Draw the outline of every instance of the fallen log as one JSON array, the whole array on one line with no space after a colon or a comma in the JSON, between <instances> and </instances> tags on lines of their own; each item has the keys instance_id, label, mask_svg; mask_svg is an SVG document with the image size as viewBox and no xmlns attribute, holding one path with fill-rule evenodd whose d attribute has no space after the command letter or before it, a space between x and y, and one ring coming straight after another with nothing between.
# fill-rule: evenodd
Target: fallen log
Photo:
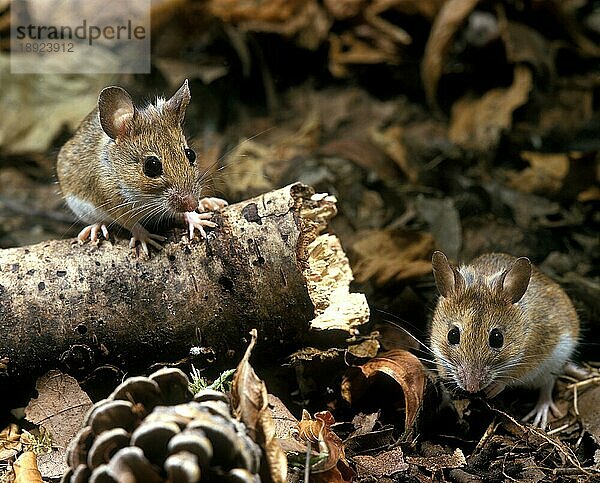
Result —
<instances>
[{"instance_id":1,"label":"fallen log","mask_svg":"<svg viewBox=\"0 0 600 483\"><path fill-rule=\"evenodd\" d=\"M101 364L113 364L125 370L134 370L158 361L175 360L190 354L190 350L211 355L221 361L237 362L246 345L249 329L257 328L262 340L257 352L263 351L274 357L301 340L315 317L330 319L337 311L329 306L335 303L345 305L342 316L363 323L369 315L364 296L346 298L346 302L330 302L325 293L347 291L352 274L339 242L332 244L332 236L325 235L322 242L316 237L336 211L334 197L314 194L313 188L297 183L226 208L214 217L219 227L210 232L206 240L191 243L185 239L168 242L161 251L152 253L150 259L138 258L123 240L97 245L76 246L69 240L48 241L34 246L0 250L0 391L14 383L25 384L52 367L80 375ZM326 266L337 266L328 276ZM328 258L317 263L310 258ZM317 294L314 305L310 293ZM357 311L347 306L356 303Z\"/></svg>"}]
</instances>

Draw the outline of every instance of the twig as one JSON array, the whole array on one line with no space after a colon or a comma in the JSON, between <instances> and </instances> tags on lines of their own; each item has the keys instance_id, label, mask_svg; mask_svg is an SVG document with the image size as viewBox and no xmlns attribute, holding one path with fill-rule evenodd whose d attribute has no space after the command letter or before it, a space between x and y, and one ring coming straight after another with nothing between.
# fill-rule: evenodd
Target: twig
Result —
<instances>
[{"instance_id":1,"label":"twig","mask_svg":"<svg viewBox=\"0 0 600 483\"><path fill-rule=\"evenodd\" d=\"M307 440L306 458L305 463L304 483L309 483L310 477L310 466L311 446L311 442Z\"/></svg>"},{"instance_id":2,"label":"twig","mask_svg":"<svg viewBox=\"0 0 600 483\"><path fill-rule=\"evenodd\" d=\"M587 469L582 467L580 463L570 449L561 442L560 441L556 441L548 436L545 431L539 429L534 427L527 427L508 414L498 409L492 407L486 402L489 409L503 416L519 428L522 432L532 434L544 440L556 449L560 455L564 458L573 466L577 468L582 472L589 475L596 474L600 474L600 470L591 468Z\"/></svg>"}]
</instances>

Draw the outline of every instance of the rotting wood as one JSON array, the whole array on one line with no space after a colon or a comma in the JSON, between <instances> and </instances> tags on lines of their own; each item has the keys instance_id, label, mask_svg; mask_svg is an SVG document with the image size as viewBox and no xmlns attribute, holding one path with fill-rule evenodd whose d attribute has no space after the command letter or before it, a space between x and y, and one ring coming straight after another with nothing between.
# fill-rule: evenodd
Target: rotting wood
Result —
<instances>
[{"instance_id":1,"label":"rotting wood","mask_svg":"<svg viewBox=\"0 0 600 483\"><path fill-rule=\"evenodd\" d=\"M205 241L191 243L183 241L167 243L162 251L153 253L150 259L137 258L123 239L111 244L77 246L67 239L0 251L0 391L15 383L26 383L49 368L59 367L80 375L101 364L114 364L126 370L138 368L160 360L175 360L189 354L193 345L223 361L236 360L246 344L249 330L256 327L261 335L262 349L272 357L282 353L283 349L297 344L307 332L311 321L316 315L310 293L319 282L312 274L310 284L305 279L310 265L309 258L325 251L313 249L320 233L336 211L334 197L314 194L313 188L297 183L231 206L215 217L218 226ZM348 264L342 249L327 254L334 266ZM357 305L364 315L366 304L363 296ZM340 283L347 285L349 281L346 276ZM323 243L330 244L324 234Z\"/></svg>"}]
</instances>

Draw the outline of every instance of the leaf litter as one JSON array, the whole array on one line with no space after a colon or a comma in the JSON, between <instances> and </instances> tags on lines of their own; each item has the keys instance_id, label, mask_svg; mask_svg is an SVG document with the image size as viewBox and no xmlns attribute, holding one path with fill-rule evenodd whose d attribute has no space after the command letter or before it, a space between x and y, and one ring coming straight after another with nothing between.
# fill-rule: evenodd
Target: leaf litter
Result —
<instances>
[{"instance_id":1,"label":"leaf litter","mask_svg":"<svg viewBox=\"0 0 600 483\"><path fill-rule=\"evenodd\" d=\"M12 246L68 234L72 224L52 183L52 153L94 103L97 91L109 83L133 83L139 92L167 91L187 76L192 80L195 113L186 119L212 186L233 201L300 179L336 196L339 213L330 225L341 241L340 248L323 239L319 249L347 249L353 274L327 272L327 267L315 267L315 275L339 276L368 297L368 308L361 301L356 327L335 327L335 314L327 314L320 329L282 365L265 376L271 395L244 357L236 381L241 414L269 446L302 456L310 439L309 462L333 467L312 475L314 481L371 481L384 478L423 481L573 481L597 478L600 462L597 344L599 339L598 206L599 195L598 34L589 2L538 1L523 10L515 2L456 0L199 2L153 2L154 54L162 83L159 90L139 79L67 77L42 87L39 78L5 79L2 104L5 122L0 133L0 215L0 247ZM530 258L568 288L585 326L579 359L591 361L592 375L580 381L560 380L556 393L563 415L545 433L517 421L531 403L526 392L514 391L491 402L462 398L415 374L431 369L427 348L427 318L436 296L430 273L430 252L441 247L458 260L467 260L485 251L505 251ZM69 439L59 415L69 405L56 386L29 408L28 418L51 427L52 444ZM24 449L33 447L36 435L11 424L0 433L0 454L10 462ZM422 360L391 354L377 351L410 347ZM284 474L281 453L273 448L273 474ZM8 33L7 3L2 2L0 32ZM360 384L367 387L361 399L342 397ZM302 478L304 466L291 456L290 473ZM35 470L30 454L16 466ZM291 436L298 426L303 429L300 441ZM0 61L7 61L5 34ZM31 218L28 206L41 215Z\"/></svg>"}]
</instances>

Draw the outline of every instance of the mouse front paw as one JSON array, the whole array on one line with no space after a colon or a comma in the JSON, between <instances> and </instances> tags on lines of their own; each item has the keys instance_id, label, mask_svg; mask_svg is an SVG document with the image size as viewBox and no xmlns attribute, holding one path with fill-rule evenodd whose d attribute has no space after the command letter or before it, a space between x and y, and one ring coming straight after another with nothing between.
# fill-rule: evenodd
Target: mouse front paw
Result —
<instances>
[{"instance_id":1,"label":"mouse front paw","mask_svg":"<svg viewBox=\"0 0 600 483\"><path fill-rule=\"evenodd\" d=\"M224 207L228 206L228 202L222 199L214 197L205 197L200 200L198 208L201 212L218 211Z\"/></svg>"},{"instance_id":2,"label":"mouse front paw","mask_svg":"<svg viewBox=\"0 0 600 483\"><path fill-rule=\"evenodd\" d=\"M194 239L194 232L196 228L199 231L202 237L202 238L206 238L206 233L203 227L208 227L213 228L217 226L217 224L209 220L213 217L213 212L198 213L194 211L192 212L185 212L184 217L185 221L188 226L190 240Z\"/></svg>"},{"instance_id":3,"label":"mouse front paw","mask_svg":"<svg viewBox=\"0 0 600 483\"><path fill-rule=\"evenodd\" d=\"M109 238L109 233L106 225L101 223L96 224L88 225L79 232L77 239L79 244L84 244L88 239L93 242L97 242L99 240L98 236L101 231L103 236L107 241Z\"/></svg>"},{"instance_id":4,"label":"mouse front paw","mask_svg":"<svg viewBox=\"0 0 600 483\"><path fill-rule=\"evenodd\" d=\"M162 242L166 241L166 238L160 235L152 234L141 225L137 223L130 229L132 236L130 240L129 248L134 248L137 242L140 242L140 245L144 253L149 257L149 253L148 244L149 244L159 250L163 247L157 242Z\"/></svg>"}]
</instances>

